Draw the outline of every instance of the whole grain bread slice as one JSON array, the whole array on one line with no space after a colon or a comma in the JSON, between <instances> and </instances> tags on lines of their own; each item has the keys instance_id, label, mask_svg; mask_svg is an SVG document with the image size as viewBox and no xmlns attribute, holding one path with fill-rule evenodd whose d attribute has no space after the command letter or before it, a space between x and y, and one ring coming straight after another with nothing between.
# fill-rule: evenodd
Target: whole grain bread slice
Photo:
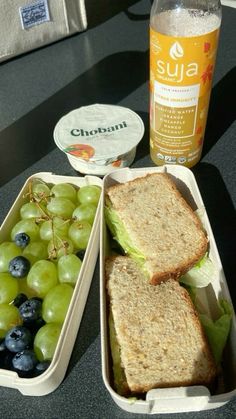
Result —
<instances>
[{"instance_id":1,"label":"whole grain bread slice","mask_svg":"<svg viewBox=\"0 0 236 419\"><path fill-rule=\"evenodd\" d=\"M170 278L177 279L191 268L203 257L207 250L208 244L208 240L199 219L180 193L175 184L168 174L164 173L153 173L145 176L137 178L129 182L117 184L109 188L106 192L106 199L110 206L116 213L123 225L133 245L145 257L145 267L149 274L150 283L157 284Z\"/></svg>"},{"instance_id":2,"label":"whole grain bread slice","mask_svg":"<svg viewBox=\"0 0 236 419\"><path fill-rule=\"evenodd\" d=\"M196 385L200 384L210 386L216 375L216 367L196 311L187 291L175 280L171 279L155 287L148 283L142 271L134 260L125 256L118 256L107 259L105 264L106 284L110 308L113 317L115 334L119 347L121 364L126 378L123 393L121 388L117 389L122 394L128 389L133 393L142 393L154 388Z\"/></svg>"}]
</instances>

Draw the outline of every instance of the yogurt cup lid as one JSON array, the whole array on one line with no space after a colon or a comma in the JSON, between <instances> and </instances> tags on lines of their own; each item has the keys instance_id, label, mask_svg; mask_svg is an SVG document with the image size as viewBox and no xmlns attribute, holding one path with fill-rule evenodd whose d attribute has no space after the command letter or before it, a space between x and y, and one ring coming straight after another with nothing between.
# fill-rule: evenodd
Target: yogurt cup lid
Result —
<instances>
[{"instance_id":1,"label":"yogurt cup lid","mask_svg":"<svg viewBox=\"0 0 236 419\"><path fill-rule=\"evenodd\" d=\"M87 106L78 108L70 112L61 118L56 125L53 134L56 145L64 152L81 159L94 161L118 157L128 152L138 144L142 138L144 133L144 125L142 119L133 111L127 108L115 105L99 104L94 104Z\"/></svg>"}]
</instances>

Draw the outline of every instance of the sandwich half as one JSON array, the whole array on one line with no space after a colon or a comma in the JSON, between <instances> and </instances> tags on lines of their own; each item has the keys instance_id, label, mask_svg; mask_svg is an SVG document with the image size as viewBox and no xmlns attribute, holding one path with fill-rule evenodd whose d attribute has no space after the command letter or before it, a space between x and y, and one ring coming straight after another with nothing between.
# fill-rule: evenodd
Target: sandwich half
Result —
<instances>
[{"instance_id":1,"label":"sandwich half","mask_svg":"<svg viewBox=\"0 0 236 419\"><path fill-rule=\"evenodd\" d=\"M128 395L144 393L151 389L181 386L202 385L210 387L216 376L216 366L197 313L187 291L176 280L170 279L157 286L149 284L139 266L135 260L126 256L114 256L106 260L105 266L106 282L109 304L110 342L112 351L114 378L114 385L117 392L121 395Z\"/></svg>"},{"instance_id":2,"label":"sandwich half","mask_svg":"<svg viewBox=\"0 0 236 419\"><path fill-rule=\"evenodd\" d=\"M208 240L198 217L184 199L168 174L164 173L153 173L128 182L115 185L109 188L106 193L106 206L105 210L106 222L113 236L123 248L127 254L141 261L148 274L150 283L155 285L171 278L177 279L193 267L206 253L208 246Z\"/></svg>"}]
</instances>

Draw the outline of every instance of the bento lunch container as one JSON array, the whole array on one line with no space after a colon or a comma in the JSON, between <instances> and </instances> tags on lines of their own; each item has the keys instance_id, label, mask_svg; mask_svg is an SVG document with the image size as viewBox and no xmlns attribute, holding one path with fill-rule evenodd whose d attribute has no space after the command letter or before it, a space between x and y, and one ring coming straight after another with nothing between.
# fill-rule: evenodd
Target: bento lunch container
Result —
<instances>
[{"instance_id":1,"label":"bento lunch container","mask_svg":"<svg viewBox=\"0 0 236 419\"><path fill-rule=\"evenodd\" d=\"M104 262L106 255L107 236L104 216L105 194L107 188L117 183L123 183L150 173L157 172L166 172L170 174L188 203L195 209L199 209L201 213L201 219L206 230L210 241L210 257L216 266L217 274L206 288L201 288L201 301L207 314L214 319L216 306L216 302L219 297L224 298L230 303L232 303L225 277L216 245L207 214L194 176L190 169L178 165L174 166L168 165L168 166L134 169L122 169L109 174L104 178L103 191L101 205L100 264L100 282L101 340L102 362L102 375L105 386L115 403L123 410L134 413L147 414L176 413L180 412L201 411L221 407L236 395L236 322L235 313L233 314L231 330L225 350L222 372L224 385L220 387L215 394L211 395L208 389L204 386L165 388L153 389L147 392L144 399L131 398L129 399L117 394L113 387L112 378L112 364L109 343L109 332L107 316L107 298L105 286L104 266Z\"/></svg>"},{"instance_id":2,"label":"bento lunch container","mask_svg":"<svg viewBox=\"0 0 236 419\"><path fill-rule=\"evenodd\" d=\"M79 275L63 325L53 358L50 365L46 371L37 377L31 378L20 378L16 372L4 369L0 369L0 386L11 387L19 390L22 394L30 396L42 396L52 392L57 388L63 379L68 365L82 317L88 294L99 250L99 213L100 203L99 203L88 244ZM102 186L102 182L100 178L94 176L76 177L55 175L51 173L43 172L35 174L28 178L7 215L0 229L1 242L8 240L9 233L13 226L19 220L19 208L27 201L24 196L28 189L29 182L34 179L38 179L50 184L69 183L79 187L87 185L95 185Z\"/></svg>"}]
</instances>

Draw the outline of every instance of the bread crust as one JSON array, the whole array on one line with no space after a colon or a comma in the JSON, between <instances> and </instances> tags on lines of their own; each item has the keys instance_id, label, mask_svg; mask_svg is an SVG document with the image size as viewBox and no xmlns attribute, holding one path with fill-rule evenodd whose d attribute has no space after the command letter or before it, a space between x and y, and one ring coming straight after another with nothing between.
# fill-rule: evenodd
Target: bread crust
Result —
<instances>
[{"instance_id":1,"label":"bread crust","mask_svg":"<svg viewBox=\"0 0 236 419\"><path fill-rule=\"evenodd\" d=\"M148 284L144 275L134 260L125 256L115 256L107 259L105 265L105 273L107 293L109 301L109 306L114 319L114 325L120 347L120 355L127 381L124 391L129 387L131 394L144 393L153 388L158 388L199 385L211 386L217 374L216 366L196 310L187 291L176 281L171 279L157 286Z\"/></svg>"},{"instance_id":2,"label":"bread crust","mask_svg":"<svg viewBox=\"0 0 236 419\"><path fill-rule=\"evenodd\" d=\"M131 239L135 245L144 255L146 259L146 268L150 276L149 280L151 284L156 285L171 278L178 279L196 264L205 254L208 248L208 239L199 219L180 193L171 177L166 173L153 173L135 179L125 183L112 186L106 192L112 206L122 221ZM138 231L137 224L140 224L143 231ZM162 248L166 245L166 252ZM170 224L169 228L165 223ZM168 255L169 251L169 259L167 264Z\"/></svg>"}]
</instances>

